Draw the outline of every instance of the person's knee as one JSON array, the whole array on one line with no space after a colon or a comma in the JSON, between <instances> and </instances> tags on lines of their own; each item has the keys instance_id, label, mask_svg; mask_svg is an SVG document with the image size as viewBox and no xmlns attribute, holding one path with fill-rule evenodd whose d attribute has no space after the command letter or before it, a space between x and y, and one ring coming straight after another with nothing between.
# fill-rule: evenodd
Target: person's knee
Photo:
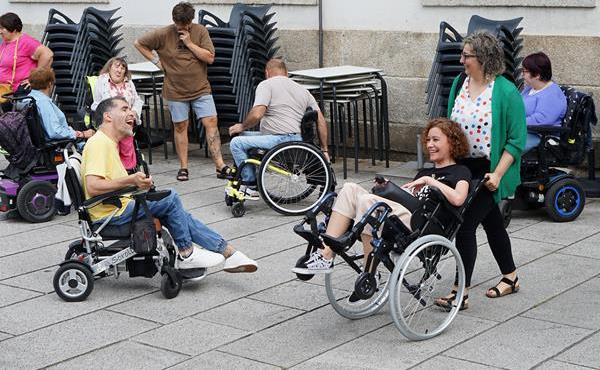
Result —
<instances>
[{"instance_id":1,"label":"person's knee","mask_svg":"<svg viewBox=\"0 0 600 370\"><path fill-rule=\"evenodd\" d=\"M202 118L201 122L205 128L216 128L218 124L218 119L216 116L212 116L210 117L206 117Z\"/></svg>"},{"instance_id":2,"label":"person's knee","mask_svg":"<svg viewBox=\"0 0 600 370\"><path fill-rule=\"evenodd\" d=\"M183 121L176 123L173 124L175 132L175 133L179 134L182 133L187 132L189 123L188 123L187 119L186 121Z\"/></svg>"}]
</instances>

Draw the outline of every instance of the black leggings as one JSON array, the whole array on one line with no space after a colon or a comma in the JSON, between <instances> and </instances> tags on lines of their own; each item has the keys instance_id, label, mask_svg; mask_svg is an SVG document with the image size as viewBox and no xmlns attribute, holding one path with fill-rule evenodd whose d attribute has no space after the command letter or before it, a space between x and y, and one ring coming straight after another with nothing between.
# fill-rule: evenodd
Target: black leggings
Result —
<instances>
[{"instance_id":1,"label":"black leggings","mask_svg":"<svg viewBox=\"0 0 600 370\"><path fill-rule=\"evenodd\" d=\"M456 245L459 251L464 264L466 275L466 287L470 286L476 258L477 252L476 230L479 224L483 226L493 255L500 269L502 274L508 274L514 271L515 267L511 249L511 243L507 232L503 224L503 218L491 192L484 187L479 192L464 215L464 221L457 234L456 239ZM489 172L490 164L488 160L482 159L469 159L461 162L471 170L474 179L481 179L486 172Z\"/></svg>"}]
</instances>

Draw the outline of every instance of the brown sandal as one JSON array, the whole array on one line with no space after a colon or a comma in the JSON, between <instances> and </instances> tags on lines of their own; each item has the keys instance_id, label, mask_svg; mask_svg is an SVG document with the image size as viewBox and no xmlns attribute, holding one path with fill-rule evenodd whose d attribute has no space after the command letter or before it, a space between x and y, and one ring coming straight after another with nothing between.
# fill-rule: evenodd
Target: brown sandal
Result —
<instances>
[{"instance_id":1,"label":"brown sandal","mask_svg":"<svg viewBox=\"0 0 600 370\"><path fill-rule=\"evenodd\" d=\"M451 291L451 296L447 297L442 297L438 298L433 302L436 306L440 307L449 312L455 306L455 302L457 298L457 293L456 289ZM461 305L459 309L461 311L469 308L468 303L468 299L469 297L467 293L466 295L463 295L463 299Z\"/></svg>"},{"instance_id":2,"label":"brown sandal","mask_svg":"<svg viewBox=\"0 0 600 370\"><path fill-rule=\"evenodd\" d=\"M506 295L515 293L519 291L520 286L517 286L518 280L516 276L514 281L507 278L504 276L496 286L489 288L485 295L489 298L498 298ZM501 292L498 288L500 283L504 283L510 287ZM490 294L490 292L494 292L494 295Z\"/></svg>"}]
</instances>

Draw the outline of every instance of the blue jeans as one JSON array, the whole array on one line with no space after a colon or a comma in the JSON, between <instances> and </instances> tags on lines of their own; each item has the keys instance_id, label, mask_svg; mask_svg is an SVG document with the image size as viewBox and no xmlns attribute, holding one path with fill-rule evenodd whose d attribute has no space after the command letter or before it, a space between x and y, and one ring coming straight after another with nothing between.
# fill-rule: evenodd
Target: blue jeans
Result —
<instances>
[{"instance_id":1,"label":"blue jeans","mask_svg":"<svg viewBox=\"0 0 600 370\"><path fill-rule=\"evenodd\" d=\"M524 150L523 153L526 153L535 148L538 146L541 140L540 136L536 134L528 133L527 134L526 145Z\"/></svg>"},{"instance_id":2,"label":"blue jeans","mask_svg":"<svg viewBox=\"0 0 600 370\"><path fill-rule=\"evenodd\" d=\"M227 246L227 242L217 233L195 218L188 212L184 209L179 197L175 190L171 189L170 195L158 201L147 201L148 207L153 217L158 218L163 226L167 228L171 234L178 248L182 250L192 247L192 242L206 249L217 253L222 254ZM129 223L132 220L135 202L129 202L124 212L120 215L113 218L108 225L121 225ZM144 214L143 207L139 207L137 219L141 218ZM100 223L104 220L99 220L94 223Z\"/></svg>"},{"instance_id":3,"label":"blue jeans","mask_svg":"<svg viewBox=\"0 0 600 370\"><path fill-rule=\"evenodd\" d=\"M248 151L252 148L256 148L269 149L283 142L296 141L301 141L303 137L298 133L293 134L269 135L264 135L257 131L245 131L239 136L233 138L230 143L230 149L237 167L239 167L242 162L248 158ZM242 171L242 182L248 184L256 184L255 168L251 165L246 165Z\"/></svg>"}]
</instances>

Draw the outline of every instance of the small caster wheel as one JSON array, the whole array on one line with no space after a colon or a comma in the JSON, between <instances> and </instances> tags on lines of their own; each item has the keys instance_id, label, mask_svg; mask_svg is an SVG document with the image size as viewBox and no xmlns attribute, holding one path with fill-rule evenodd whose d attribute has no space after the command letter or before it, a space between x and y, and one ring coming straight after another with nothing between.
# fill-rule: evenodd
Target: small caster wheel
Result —
<instances>
[{"instance_id":1,"label":"small caster wheel","mask_svg":"<svg viewBox=\"0 0 600 370\"><path fill-rule=\"evenodd\" d=\"M170 299L174 298L178 295L182 285L180 279L173 279L169 273L163 273L161 279L161 284L160 289L162 294L166 299Z\"/></svg>"},{"instance_id":2,"label":"small caster wheel","mask_svg":"<svg viewBox=\"0 0 600 370\"><path fill-rule=\"evenodd\" d=\"M302 281L307 281L313 278L315 274L306 274L296 273L297 278ZM297 261L295 267L302 267L309 258L311 256L307 255L302 255Z\"/></svg>"},{"instance_id":3,"label":"small caster wheel","mask_svg":"<svg viewBox=\"0 0 600 370\"><path fill-rule=\"evenodd\" d=\"M354 291L359 298L365 300L371 298L377 290L377 286L378 282L374 275L366 272L362 272L356 280L355 283L355 291Z\"/></svg>"},{"instance_id":4,"label":"small caster wheel","mask_svg":"<svg viewBox=\"0 0 600 370\"><path fill-rule=\"evenodd\" d=\"M231 209L232 215L237 218L240 217L244 216L244 215L246 211L244 204L241 202L234 204Z\"/></svg>"},{"instance_id":5,"label":"small caster wheel","mask_svg":"<svg viewBox=\"0 0 600 370\"><path fill-rule=\"evenodd\" d=\"M225 202L227 206L231 206L233 205L233 201L232 197L227 194L225 196Z\"/></svg>"},{"instance_id":6,"label":"small caster wheel","mask_svg":"<svg viewBox=\"0 0 600 370\"><path fill-rule=\"evenodd\" d=\"M94 286L94 281L92 273L86 265L76 262L67 262L60 266L54 275L53 282L54 289L58 296L65 301L70 302L77 302L84 301L92 291Z\"/></svg>"}]
</instances>

